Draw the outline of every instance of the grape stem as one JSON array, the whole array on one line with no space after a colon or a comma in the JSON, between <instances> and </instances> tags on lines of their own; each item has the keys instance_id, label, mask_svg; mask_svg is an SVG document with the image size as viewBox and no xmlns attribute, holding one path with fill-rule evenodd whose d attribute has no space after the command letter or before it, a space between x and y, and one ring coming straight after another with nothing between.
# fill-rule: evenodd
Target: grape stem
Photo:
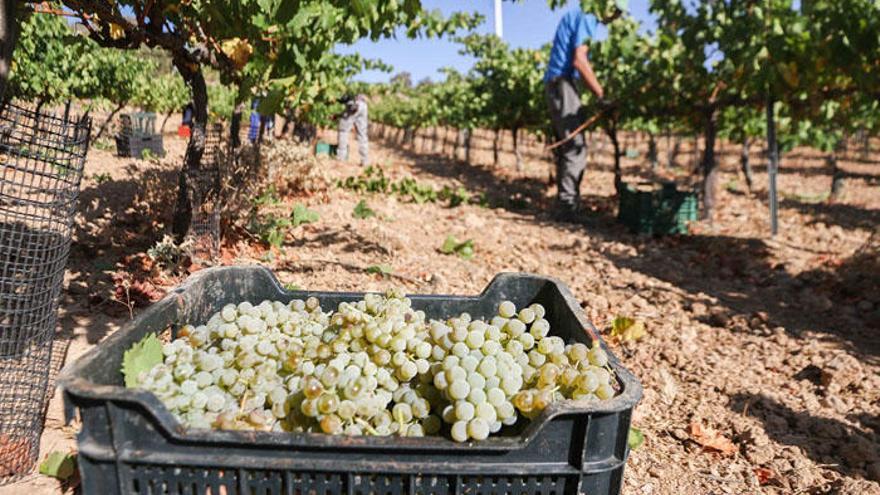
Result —
<instances>
[{"instance_id":1,"label":"grape stem","mask_svg":"<svg viewBox=\"0 0 880 495\"><path fill-rule=\"evenodd\" d=\"M363 427L366 431L372 435L377 436L378 436L378 432L366 421L360 418L355 417L354 420Z\"/></svg>"},{"instance_id":2,"label":"grape stem","mask_svg":"<svg viewBox=\"0 0 880 495\"><path fill-rule=\"evenodd\" d=\"M246 401L248 397L249 389L246 389L242 396L239 409L238 416L242 415L244 411L244 406Z\"/></svg>"}]
</instances>

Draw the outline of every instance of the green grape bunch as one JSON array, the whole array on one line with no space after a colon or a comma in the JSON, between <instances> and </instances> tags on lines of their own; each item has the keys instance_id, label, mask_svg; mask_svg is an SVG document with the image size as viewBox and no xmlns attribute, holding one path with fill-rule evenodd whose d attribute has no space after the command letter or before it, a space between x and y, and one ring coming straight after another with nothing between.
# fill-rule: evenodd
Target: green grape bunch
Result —
<instances>
[{"instance_id":1,"label":"green grape bunch","mask_svg":"<svg viewBox=\"0 0 880 495\"><path fill-rule=\"evenodd\" d=\"M518 422L533 419L552 403L564 400L606 400L615 396L617 383L606 353L596 344L590 347L580 343L568 344L552 334L544 307L536 303L518 310L511 301L503 301L492 319L481 320L464 313L445 320L430 320L399 290L383 294L366 294L361 301L341 303L335 311L325 312L315 297L300 301L228 304L202 325L181 327L175 340L163 345L163 361L138 377L139 386L154 393L186 427L207 429L315 432L337 435L412 436L443 435L457 442L483 440Z\"/></svg>"}]
</instances>

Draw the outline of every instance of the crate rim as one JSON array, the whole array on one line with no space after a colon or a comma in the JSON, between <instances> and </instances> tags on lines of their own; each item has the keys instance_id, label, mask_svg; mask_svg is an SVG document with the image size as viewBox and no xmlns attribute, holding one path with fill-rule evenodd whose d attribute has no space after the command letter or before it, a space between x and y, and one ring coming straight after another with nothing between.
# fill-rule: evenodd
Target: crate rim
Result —
<instances>
[{"instance_id":1,"label":"crate rim","mask_svg":"<svg viewBox=\"0 0 880 495\"><path fill-rule=\"evenodd\" d=\"M492 437L483 441L459 443L440 436L410 437L349 436L312 433L210 430L185 428L152 392L127 388L121 385L100 385L81 377L82 370L94 361L101 359L104 350L114 348L153 314L168 310L168 306L184 305L182 294L188 289L219 271L253 272L258 276L267 278L279 294L305 297L316 296L360 296L373 292L291 291L284 288L272 271L262 265L239 265L204 269L191 276L95 347L62 369L58 376L57 383L66 404L70 403L69 394L88 399L110 401L113 407L138 408L164 435L177 441L207 445L216 444L256 447L260 446L380 450L390 448L405 450L457 451L480 452L519 450L525 448L554 417L575 414L614 414L634 408L642 396L642 386L637 377L624 367L609 349L566 285L554 277L522 272L501 272L495 275L479 294L466 296L450 295L454 299L476 299L482 297L507 278L531 278L545 281L555 286L588 336L597 341L607 353L621 388L620 393L608 401L581 401L571 400L553 403L536 418L532 420L518 437ZM436 294L407 294L412 299L429 296L436 298ZM64 406L68 414L72 408Z\"/></svg>"}]
</instances>

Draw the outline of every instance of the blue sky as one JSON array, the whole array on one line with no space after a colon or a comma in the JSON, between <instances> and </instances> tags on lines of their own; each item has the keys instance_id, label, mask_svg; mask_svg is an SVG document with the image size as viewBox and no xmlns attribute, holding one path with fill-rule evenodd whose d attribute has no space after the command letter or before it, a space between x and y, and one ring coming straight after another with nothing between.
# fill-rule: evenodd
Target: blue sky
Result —
<instances>
[{"instance_id":1,"label":"blue sky","mask_svg":"<svg viewBox=\"0 0 880 495\"><path fill-rule=\"evenodd\" d=\"M364 72L355 79L368 82L385 82L395 73L405 71L410 72L414 83L428 77L435 80L442 79L437 70L448 65L463 72L470 68L473 62L471 58L460 55L458 45L446 39L409 39L402 35L395 39L388 39L377 42L363 40L349 46L341 45L336 49L340 53L360 53L363 57L379 59L395 68L392 74L375 71ZM544 0L524 0L517 2L503 1L504 39L514 47L536 48L551 41L558 22L567 9L579 6L579 0L570 0L567 8L551 11ZM446 14L457 11L480 12L485 18L485 23L476 30L481 33L494 32L493 0L422 0L423 7L430 9L439 9ZM648 0L629 0L629 11L632 16L646 25L652 24L648 8ZM599 37L604 36L604 30L600 28Z\"/></svg>"}]
</instances>

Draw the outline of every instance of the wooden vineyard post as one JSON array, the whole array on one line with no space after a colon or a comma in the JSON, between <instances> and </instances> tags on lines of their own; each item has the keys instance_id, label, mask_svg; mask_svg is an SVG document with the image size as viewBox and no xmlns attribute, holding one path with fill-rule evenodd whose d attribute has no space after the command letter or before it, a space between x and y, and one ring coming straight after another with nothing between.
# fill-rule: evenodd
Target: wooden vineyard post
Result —
<instances>
[{"instance_id":1,"label":"wooden vineyard post","mask_svg":"<svg viewBox=\"0 0 880 495\"><path fill-rule=\"evenodd\" d=\"M774 100L768 91L767 106L767 130L768 152L769 193L770 211L771 235L776 236L778 232L778 208L777 185L778 159L778 148L775 124Z\"/></svg>"}]
</instances>

